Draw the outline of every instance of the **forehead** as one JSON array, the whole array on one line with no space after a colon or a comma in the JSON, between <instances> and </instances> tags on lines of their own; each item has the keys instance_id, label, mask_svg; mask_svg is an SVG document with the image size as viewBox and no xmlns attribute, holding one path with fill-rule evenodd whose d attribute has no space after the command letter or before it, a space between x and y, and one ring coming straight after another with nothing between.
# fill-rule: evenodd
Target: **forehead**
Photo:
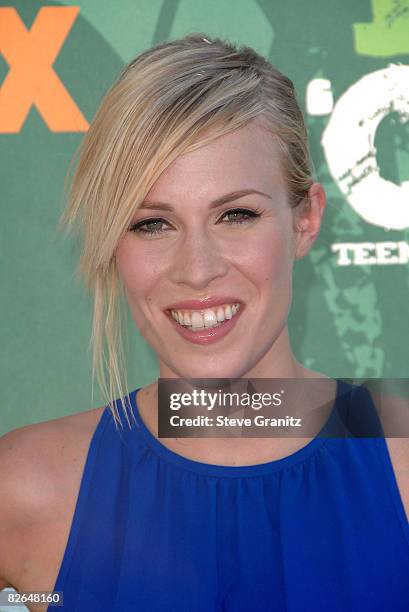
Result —
<instances>
[{"instance_id":1,"label":"forehead","mask_svg":"<svg viewBox=\"0 0 409 612\"><path fill-rule=\"evenodd\" d=\"M177 201L186 197L192 200L211 200L230 191L251 188L278 194L284 192L284 179L281 167L280 149L273 134L253 119L247 124L234 131L219 137L191 152L179 156L161 175L149 192L147 200Z\"/></svg>"}]
</instances>

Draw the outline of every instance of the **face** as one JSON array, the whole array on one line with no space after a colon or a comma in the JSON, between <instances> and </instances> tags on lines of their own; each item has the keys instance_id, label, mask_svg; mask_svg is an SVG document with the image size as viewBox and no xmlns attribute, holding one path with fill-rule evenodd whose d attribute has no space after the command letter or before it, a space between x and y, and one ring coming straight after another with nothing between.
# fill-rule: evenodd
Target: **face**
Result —
<instances>
[{"instance_id":1,"label":"face","mask_svg":"<svg viewBox=\"0 0 409 612\"><path fill-rule=\"evenodd\" d=\"M291 283L293 263L302 247L301 235L294 231L294 213L288 204L285 181L279 163L279 149L273 137L255 120L245 126L175 160L160 177L149 192L143 207L135 211L130 228L117 246L116 259L119 273L123 281L132 316L139 330L158 356L161 377L209 378L270 377L290 356L287 331L287 320L291 299ZM240 304L237 314L215 303L209 310L207 304L179 305L183 301L217 297L225 305ZM208 324L217 322L217 326L193 331L192 324L204 324L197 312L205 310ZM181 325L172 318L168 308L174 304L186 326Z\"/></svg>"}]
</instances>

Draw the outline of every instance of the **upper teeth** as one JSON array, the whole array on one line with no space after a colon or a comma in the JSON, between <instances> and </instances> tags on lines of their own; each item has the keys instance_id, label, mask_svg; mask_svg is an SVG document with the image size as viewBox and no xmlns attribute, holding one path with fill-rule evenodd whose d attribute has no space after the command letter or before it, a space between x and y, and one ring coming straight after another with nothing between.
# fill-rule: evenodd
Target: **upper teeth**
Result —
<instances>
[{"instance_id":1,"label":"upper teeth","mask_svg":"<svg viewBox=\"0 0 409 612\"><path fill-rule=\"evenodd\" d=\"M213 327L218 325L226 319L231 319L236 314L240 307L239 303L222 305L216 308L197 311L189 311L171 310L172 317L180 324L184 326L190 326L193 330Z\"/></svg>"}]
</instances>

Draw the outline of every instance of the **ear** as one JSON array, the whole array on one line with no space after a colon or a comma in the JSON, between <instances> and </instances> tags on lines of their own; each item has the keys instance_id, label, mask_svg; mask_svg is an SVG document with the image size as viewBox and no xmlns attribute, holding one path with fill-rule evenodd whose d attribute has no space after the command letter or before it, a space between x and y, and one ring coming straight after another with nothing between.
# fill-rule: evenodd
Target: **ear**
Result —
<instances>
[{"instance_id":1,"label":"ear","mask_svg":"<svg viewBox=\"0 0 409 612\"><path fill-rule=\"evenodd\" d=\"M299 259L305 256L311 249L318 235L320 229L326 202L325 192L321 184L316 182L309 189L308 195L302 203L294 209L295 252L294 253L294 258Z\"/></svg>"}]
</instances>

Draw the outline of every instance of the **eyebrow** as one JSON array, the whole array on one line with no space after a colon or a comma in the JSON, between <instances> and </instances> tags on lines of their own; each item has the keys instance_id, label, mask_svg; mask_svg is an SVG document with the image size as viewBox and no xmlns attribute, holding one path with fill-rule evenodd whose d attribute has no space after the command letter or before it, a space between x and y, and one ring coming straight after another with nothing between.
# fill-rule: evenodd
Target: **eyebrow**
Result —
<instances>
[{"instance_id":1,"label":"eyebrow","mask_svg":"<svg viewBox=\"0 0 409 612\"><path fill-rule=\"evenodd\" d=\"M257 194L271 199L271 196L268 194L255 189L243 189L226 194L212 201L209 208L213 209L222 205L226 203L243 197L250 194ZM144 201L138 209L160 209L169 211L173 211L174 209L171 205L166 203L160 202L150 202Z\"/></svg>"}]
</instances>

